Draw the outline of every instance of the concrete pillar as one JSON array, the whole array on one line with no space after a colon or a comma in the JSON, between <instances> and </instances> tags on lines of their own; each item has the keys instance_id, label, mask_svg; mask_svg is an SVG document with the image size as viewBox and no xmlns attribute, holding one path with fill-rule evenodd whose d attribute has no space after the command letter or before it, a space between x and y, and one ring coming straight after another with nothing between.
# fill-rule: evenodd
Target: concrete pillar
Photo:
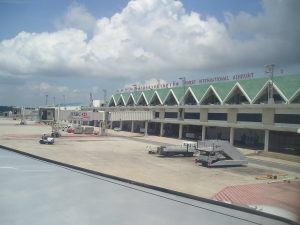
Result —
<instances>
[{"instance_id":1,"label":"concrete pillar","mask_svg":"<svg viewBox=\"0 0 300 225\"><path fill-rule=\"evenodd\" d=\"M183 120L184 118L184 109L183 108L179 108L177 116L178 121L179 120Z\"/></svg>"},{"instance_id":2,"label":"concrete pillar","mask_svg":"<svg viewBox=\"0 0 300 225\"><path fill-rule=\"evenodd\" d=\"M160 130L160 136L163 136L163 132L164 128L163 130L164 124L165 123L161 123Z\"/></svg>"},{"instance_id":3,"label":"concrete pillar","mask_svg":"<svg viewBox=\"0 0 300 225\"><path fill-rule=\"evenodd\" d=\"M230 144L232 144L233 146L234 142L234 129L232 126L230 129Z\"/></svg>"},{"instance_id":4,"label":"concrete pillar","mask_svg":"<svg viewBox=\"0 0 300 225\"><path fill-rule=\"evenodd\" d=\"M182 139L182 137L183 125L181 124L179 124L179 135L178 139Z\"/></svg>"},{"instance_id":5,"label":"concrete pillar","mask_svg":"<svg viewBox=\"0 0 300 225\"><path fill-rule=\"evenodd\" d=\"M144 135L147 136L148 134L148 121L145 121L145 126Z\"/></svg>"},{"instance_id":6,"label":"concrete pillar","mask_svg":"<svg viewBox=\"0 0 300 225\"><path fill-rule=\"evenodd\" d=\"M106 127L104 123L101 130L101 133L104 137L106 134Z\"/></svg>"},{"instance_id":7,"label":"concrete pillar","mask_svg":"<svg viewBox=\"0 0 300 225\"><path fill-rule=\"evenodd\" d=\"M227 121L229 123L236 123L237 121L237 115L238 109L228 109L228 111L227 116L228 114Z\"/></svg>"},{"instance_id":8,"label":"concrete pillar","mask_svg":"<svg viewBox=\"0 0 300 225\"><path fill-rule=\"evenodd\" d=\"M202 126L202 141L206 140L205 139L206 130L206 126Z\"/></svg>"},{"instance_id":9,"label":"concrete pillar","mask_svg":"<svg viewBox=\"0 0 300 225\"><path fill-rule=\"evenodd\" d=\"M268 152L269 148L269 130L265 130L265 134L264 147L264 151Z\"/></svg>"},{"instance_id":10,"label":"concrete pillar","mask_svg":"<svg viewBox=\"0 0 300 225\"><path fill-rule=\"evenodd\" d=\"M159 115L159 119L162 119L160 120L164 119L165 114L165 110L164 109L160 109Z\"/></svg>"},{"instance_id":11,"label":"concrete pillar","mask_svg":"<svg viewBox=\"0 0 300 225\"><path fill-rule=\"evenodd\" d=\"M99 128L99 135L104 136L106 135L106 126L104 121L102 121L101 123L100 121Z\"/></svg>"},{"instance_id":12,"label":"concrete pillar","mask_svg":"<svg viewBox=\"0 0 300 225\"><path fill-rule=\"evenodd\" d=\"M207 122L208 120L208 109L200 109L200 121L203 122Z\"/></svg>"},{"instance_id":13,"label":"concrete pillar","mask_svg":"<svg viewBox=\"0 0 300 225\"><path fill-rule=\"evenodd\" d=\"M271 108L265 108L267 109L263 109L262 114L262 123L265 125L270 125L274 124L275 109Z\"/></svg>"},{"instance_id":14,"label":"concrete pillar","mask_svg":"<svg viewBox=\"0 0 300 225\"><path fill-rule=\"evenodd\" d=\"M123 127L123 122L124 121L120 120L120 128L122 131Z\"/></svg>"},{"instance_id":15,"label":"concrete pillar","mask_svg":"<svg viewBox=\"0 0 300 225\"><path fill-rule=\"evenodd\" d=\"M131 132L134 132L134 121L132 121L131 124Z\"/></svg>"}]
</instances>

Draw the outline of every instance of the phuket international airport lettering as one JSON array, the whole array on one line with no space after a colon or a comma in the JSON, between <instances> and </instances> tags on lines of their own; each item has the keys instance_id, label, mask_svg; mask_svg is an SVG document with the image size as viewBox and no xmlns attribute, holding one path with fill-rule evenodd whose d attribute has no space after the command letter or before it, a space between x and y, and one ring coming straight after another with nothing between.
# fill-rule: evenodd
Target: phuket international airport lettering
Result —
<instances>
[{"instance_id":1,"label":"phuket international airport lettering","mask_svg":"<svg viewBox=\"0 0 300 225\"><path fill-rule=\"evenodd\" d=\"M211 83L228 81L233 80L241 80L250 79L254 78L254 73L244 73L242 74L236 74L231 76L229 75L222 75L206 78L204 78L196 80L186 80L181 84L186 85L209 84ZM170 88L179 86L180 83L174 81L166 83L160 83L158 80L156 84L148 85L136 85L134 86L121 89L118 89L117 92L122 92L141 91L155 89Z\"/></svg>"}]
</instances>

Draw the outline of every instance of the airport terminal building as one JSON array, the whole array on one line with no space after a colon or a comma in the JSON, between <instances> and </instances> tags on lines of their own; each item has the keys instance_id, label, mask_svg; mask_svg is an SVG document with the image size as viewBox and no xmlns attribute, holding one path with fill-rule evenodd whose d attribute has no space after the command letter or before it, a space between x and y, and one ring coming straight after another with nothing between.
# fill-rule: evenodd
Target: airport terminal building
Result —
<instances>
[{"instance_id":1,"label":"airport terminal building","mask_svg":"<svg viewBox=\"0 0 300 225\"><path fill-rule=\"evenodd\" d=\"M257 149L285 152L300 155L300 75L275 76L272 80L268 78L236 79L212 82L203 80L186 82L182 85L171 85L163 87L133 88L135 90L119 92L110 97L107 107L102 108L111 115L109 117L111 129L116 127L131 132L144 132L145 134L194 140L217 139L228 140L236 146Z\"/></svg>"}]
</instances>

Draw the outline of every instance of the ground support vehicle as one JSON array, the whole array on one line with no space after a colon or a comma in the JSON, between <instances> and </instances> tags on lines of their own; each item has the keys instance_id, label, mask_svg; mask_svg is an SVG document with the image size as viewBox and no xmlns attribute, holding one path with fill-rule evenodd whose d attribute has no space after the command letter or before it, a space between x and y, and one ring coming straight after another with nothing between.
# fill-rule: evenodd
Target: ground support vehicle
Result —
<instances>
[{"instance_id":1,"label":"ground support vehicle","mask_svg":"<svg viewBox=\"0 0 300 225\"><path fill-rule=\"evenodd\" d=\"M43 134L45 135L42 135L41 139L39 141L40 144L52 144L50 145L54 144L54 138L49 135Z\"/></svg>"},{"instance_id":2,"label":"ground support vehicle","mask_svg":"<svg viewBox=\"0 0 300 225\"><path fill-rule=\"evenodd\" d=\"M205 141L198 141L197 148L197 149L200 153L199 157L195 160L196 163L200 163L204 166L210 167L223 166L238 166L247 164L248 162L247 158L243 155L233 146L227 141L219 140L209 140Z\"/></svg>"},{"instance_id":3,"label":"ground support vehicle","mask_svg":"<svg viewBox=\"0 0 300 225\"><path fill-rule=\"evenodd\" d=\"M186 142L187 143L183 143L183 145L167 146L161 146L157 147L157 154L161 155L162 156L179 156L179 155L187 157L191 157L194 155L196 146L194 143Z\"/></svg>"},{"instance_id":4,"label":"ground support vehicle","mask_svg":"<svg viewBox=\"0 0 300 225\"><path fill-rule=\"evenodd\" d=\"M51 122L50 124L52 129L51 133L51 137L57 137L57 138L61 136L60 132L59 131L59 124L54 121L55 122Z\"/></svg>"}]
</instances>

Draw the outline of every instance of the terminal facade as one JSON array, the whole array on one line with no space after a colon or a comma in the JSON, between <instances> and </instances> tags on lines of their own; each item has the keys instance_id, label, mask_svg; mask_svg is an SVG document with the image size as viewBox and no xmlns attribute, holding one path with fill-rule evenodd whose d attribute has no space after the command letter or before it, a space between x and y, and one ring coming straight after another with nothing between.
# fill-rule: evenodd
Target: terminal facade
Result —
<instances>
[{"instance_id":1,"label":"terminal facade","mask_svg":"<svg viewBox=\"0 0 300 225\"><path fill-rule=\"evenodd\" d=\"M142 132L146 134L185 139L199 140L212 139L218 139L227 140L236 146L248 148L285 152L300 155L300 75L275 76L273 79L263 78L235 81L227 81L210 84L192 85L184 84L179 87L145 90L138 90L114 94L110 99L107 106L103 110L110 113L110 127L132 132Z\"/></svg>"}]
</instances>

